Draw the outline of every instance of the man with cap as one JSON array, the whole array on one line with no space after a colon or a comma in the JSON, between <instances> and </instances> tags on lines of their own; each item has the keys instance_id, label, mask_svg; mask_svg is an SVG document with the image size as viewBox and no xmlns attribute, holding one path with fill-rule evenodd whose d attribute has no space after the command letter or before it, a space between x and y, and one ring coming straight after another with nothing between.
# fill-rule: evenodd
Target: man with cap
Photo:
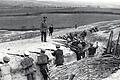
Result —
<instances>
[{"instance_id":1,"label":"man with cap","mask_svg":"<svg viewBox=\"0 0 120 80\"><path fill-rule=\"evenodd\" d=\"M29 56L29 52L27 51L25 51L24 56L24 58L21 62L22 68L25 72L25 76L27 76L27 80L35 80L34 73L36 71L33 63L34 60L30 57Z\"/></svg>"},{"instance_id":2,"label":"man with cap","mask_svg":"<svg viewBox=\"0 0 120 80\"><path fill-rule=\"evenodd\" d=\"M56 50L52 53L53 57L54 55L56 59L55 60L56 67L57 66L63 65L64 61L63 50L60 49L60 45L56 45L57 50Z\"/></svg>"},{"instance_id":3,"label":"man with cap","mask_svg":"<svg viewBox=\"0 0 120 80\"><path fill-rule=\"evenodd\" d=\"M37 57L37 63L36 63L39 68L41 73L42 73L44 80L48 80L48 73L47 75L48 69L47 64L49 63L49 59L47 55L45 53L45 49L41 49L40 55L38 56Z\"/></svg>"},{"instance_id":4,"label":"man with cap","mask_svg":"<svg viewBox=\"0 0 120 80\"><path fill-rule=\"evenodd\" d=\"M41 34L41 40L42 42L46 42L47 34L48 28L46 20L47 17L43 17L43 22L42 20L40 28Z\"/></svg>"},{"instance_id":5,"label":"man with cap","mask_svg":"<svg viewBox=\"0 0 120 80\"><path fill-rule=\"evenodd\" d=\"M89 46L88 51L89 52L88 55L90 57L94 57L95 52L96 54L96 50L98 47L98 43L97 41L96 46L92 45L94 44L90 44L90 48Z\"/></svg>"},{"instance_id":6,"label":"man with cap","mask_svg":"<svg viewBox=\"0 0 120 80\"><path fill-rule=\"evenodd\" d=\"M12 80L11 71L12 70L9 64L8 64L10 60L9 57L5 56L4 58L3 56L3 64L0 68L0 69L2 80Z\"/></svg>"}]
</instances>

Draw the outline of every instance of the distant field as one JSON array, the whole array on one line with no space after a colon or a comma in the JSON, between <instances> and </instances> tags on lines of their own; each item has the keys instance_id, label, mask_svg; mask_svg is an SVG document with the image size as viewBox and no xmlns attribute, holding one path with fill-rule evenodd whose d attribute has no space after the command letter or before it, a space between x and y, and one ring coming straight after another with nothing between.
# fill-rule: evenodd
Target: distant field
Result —
<instances>
[{"instance_id":1,"label":"distant field","mask_svg":"<svg viewBox=\"0 0 120 80\"><path fill-rule=\"evenodd\" d=\"M39 28L41 20L42 15L43 16L47 16L48 17L48 21L47 19L49 25L52 24L54 24L54 27L57 28L69 27L73 27L74 24L78 24L79 26L88 24L96 22L103 21L115 20L120 19L120 16L118 15L102 14L84 14L80 13L82 14L43 14L36 16L14 16L4 17L0 17L0 28L9 29L20 29L24 26L27 26L23 28L28 29L33 28L34 25L36 27L34 28Z\"/></svg>"},{"instance_id":2,"label":"distant field","mask_svg":"<svg viewBox=\"0 0 120 80\"><path fill-rule=\"evenodd\" d=\"M45 15L46 16L48 17L48 21L47 19L49 25L52 24L54 24L54 27L57 28L64 28L73 27L74 24L78 24L79 26L88 24L96 22L103 21L115 20L120 19L120 15L119 14L117 15L114 14L114 15L111 13L120 13L120 11L119 9L115 9L99 8L84 7L78 8L46 8L32 7L34 8L29 7L27 8L8 8L4 9L0 8L0 28L3 29L20 29L22 28L27 29L38 28L40 27L41 17ZM45 12L59 12L57 13L49 13L49 14ZM104 12L107 12L108 14L105 13ZM99 13L96 12L100 12L101 13ZM74 12L76 13L71 13ZM80 14L79 12L80 10ZM85 10L85 14L84 12ZM102 12L103 12L102 14L101 12ZM86 13L87 12L89 13ZM18 16L15 16L16 15Z\"/></svg>"}]
</instances>

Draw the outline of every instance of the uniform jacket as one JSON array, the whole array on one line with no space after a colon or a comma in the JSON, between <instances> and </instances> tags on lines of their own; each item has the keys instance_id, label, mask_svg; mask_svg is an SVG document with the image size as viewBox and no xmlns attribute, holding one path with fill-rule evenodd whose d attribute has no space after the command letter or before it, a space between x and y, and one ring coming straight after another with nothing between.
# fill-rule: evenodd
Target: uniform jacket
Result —
<instances>
[{"instance_id":1,"label":"uniform jacket","mask_svg":"<svg viewBox=\"0 0 120 80\"><path fill-rule=\"evenodd\" d=\"M48 31L48 27L46 22L41 22L41 27L40 28L41 32L47 32Z\"/></svg>"},{"instance_id":2,"label":"uniform jacket","mask_svg":"<svg viewBox=\"0 0 120 80\"><path fill-rule=\"evenodd\" d=\"M99 47L90 47L89 49L88 47L89 54L88 55L94 56L95 52L96 54L96 49Z\"/></svg>"},{"instance_id":3,"label":"uniform jacket","mask_svg":"<svg viewBox=\"0 0 120 80\"><path fill-rule=\"evenodd\" d=\"M53 32L53 27L51 25L49 28L50 33L51 32Z\"/></svg>"},{"instance_id":4,"label":"uniform jacket","mask_svg":"<svg viewBox=\"0 0 120 80\"><path fill-rule=\"evenodd\" d=\"M58 64L63 64L64 62L64 60L63 51L59 49L55 50L57 51L53 51L55 52L51 54L56 57L55 64L60 65Z\"/></svg>"}]
</instances>

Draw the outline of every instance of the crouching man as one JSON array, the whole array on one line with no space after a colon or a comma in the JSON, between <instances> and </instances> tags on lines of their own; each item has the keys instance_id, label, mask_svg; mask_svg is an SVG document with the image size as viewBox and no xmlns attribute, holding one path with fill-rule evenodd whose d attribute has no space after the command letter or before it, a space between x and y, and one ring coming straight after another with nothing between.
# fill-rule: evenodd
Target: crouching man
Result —
<instances>
[{"instance_id":1,"label":"crouching man","mask_svg":"<svg viewBox=\"0 0 120 80\"><path fill-rule=\"evenodd\" d=\"M90 44L90 47L88 49L88 57L94 57L94 56L96 52L96 50L99 46L98 47L98 42L96 42L96 46L95 46L92 44Z\"/></svg>"},{"instance_id":2,"label":"crouching man","mask_svg":"<svg viewBox=\"0 0 120 80\"><path fill-rule=\"evenodd\" d=\"M36 70L34 66L33 60L34 61L30 56L29 58L29 52L27 50L24 54L24 58L21 62L22 67L23 71L24 69L25 75L27 78L27 80L35 80L34 73Z\"/></svg>"},{"instance_id":3,"label":"crouching man","mask_svg":"<svg viewBox=\"0 0 120 80\"><path fill-rule=\"evenodd\" d=\"M55 62L56 66L60 66L63 65L64 61L64 59L63 50L60 49L60 45L56 45L57 50L56 50L52 53L53 57L54 55L56 59L55 58Z\"/></svg>"},{"instance_id":4,"label":"crouching man","mask_svg":"<svg viewBox=\"0 0 120 80\"><path fill-rule=\"evenodd\" d=\"M37 57L37 63L36 63L40 70L40 72L41 72L44 79L44 80L48 80L48 76L47 72L48 74L48 69L47 64L49 63L49 59L47 55L45 53L45 49L41 49L40 55L38 56Z\"/></svg>"}]
</instances>

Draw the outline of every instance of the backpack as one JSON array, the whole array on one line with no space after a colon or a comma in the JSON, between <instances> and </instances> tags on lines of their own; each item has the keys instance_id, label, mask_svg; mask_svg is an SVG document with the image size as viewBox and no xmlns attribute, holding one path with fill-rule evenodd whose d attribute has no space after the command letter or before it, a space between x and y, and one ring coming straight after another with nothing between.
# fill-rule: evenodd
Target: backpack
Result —
<instances>
[{"instance_id":1,"label":"backpack","mask_svg":"<svg viewBox=\"0 0 120 80\"><path fill-rule=\"evenodd\" d=\"M41 56L37 56L37 63L38 65L47 64L48 62L48 56L46 55L39 55Z\"/></svg>"},{"instance_id":2,"label":"backpack","mask_svg":"<svg viewBox=\"0 0 120 80\"><path fill-rule=\"evenodd\" d=\"M33 65L33 61L34 61L32 58L28 57L29 58L25 58L21 63L21 65L22 65L24 69L31 67Z\"/></svg>"}]
</instances>

